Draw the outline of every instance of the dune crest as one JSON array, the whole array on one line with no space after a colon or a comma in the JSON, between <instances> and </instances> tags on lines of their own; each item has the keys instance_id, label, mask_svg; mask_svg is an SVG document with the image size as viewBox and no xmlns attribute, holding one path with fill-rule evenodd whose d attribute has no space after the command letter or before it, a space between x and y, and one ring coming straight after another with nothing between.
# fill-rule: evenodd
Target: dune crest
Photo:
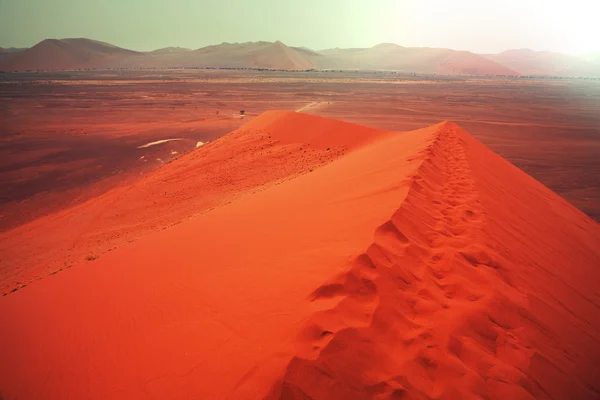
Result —
<instances>
[{"instance_id":1,"label":"dune crest","mask_svg":"<svg viewBox=\"0 0 600 400\"><path fill-rule=\"evenodd\" d=\"M278 183L310 172L337 159L352 149L388 133L340 121L286 111L274 110L265 113L238 129L210 143L199 146L195 142L196 150L168 164L134 184L116 188L81 205L42 217L12 229L0 233L0 252L3 256L0 272L0 291L6 293L84 259L90 254L100 255L151 232L159 230L254 192L263 190ZM60 230L61 236L51 234ZM70 224L75 219L79 224Z\"/></svg>"},{"instance_id":2,"label":"dune crest","mask_svg":"<svg viewBox=\"0 0 600 400\"><path fill-rule=\"evenodd\" d=\"M509 253L519 247L504 248L488 231L487 214L491 211L479 195L480 185L470 167L470 151L482 146L454 124L446 123L440 127L435 142L427 151L427 158L413 176L407 197L390 218L375 230L372 244L349 264L346 271L317 288L311 295L311 301L341 297L338 306L314 313L299 335L299 352L287 366L284 377L275 384L266 399L308 398L312 399L437 398L449 399L490 398L495 399L594 398L599 394L598 373L594 366L600 355L600 346L588 337L591 328L597 338L600 316L597 303L591 309L587 303L594 287L579 282L580 297L567 300L592 312L592 319L576 317L568 307L553 307L563 302L555 297L575 288L550 271L559 259L532 260L527 267ZM593 265L600 265L600 254L592 246L599 243L598 226L592 221L587 221L593 235L579 266L570 265L597 282L599 273ZM522 248L533 254L544 248L523 237ZM556 244L567 238L559 237L553 247L558 254L578 251ZM552 330L568 319L573 326ZM580 349L571 347L575 336ZM559 351L570 348L568 355ZM536 287L543 280L545 288ZM576 240L569 244L579 248Z\"/></svg>"},{"instance_id":3,"label":"dune crest","mask_svg":"<svg viewBox=\"0 0 600 400\"><path fill-rule=\"evenodd\" d=\"M267 136L271 144L263 154L263 165L255 160L245 166L250 176L272 161L274 146L280 146L279 157L287 162L303 158L308 142L323 155L337 149L336 156L315 164L313 170L224 202L221 206L114 250L89 263L36 282L0 300L0 336L0 351L6 362L0 364L0 394L22 398L155 398L310 399L597 399L600 389L597 364L600 359L600 272L600 225L539 183L486 148L454 123L446 122L413 132L391 133L297 113L274 111L265 113L241 129L198 150L224 156L242 140ZM164 168L185 168L189 177L195 161L193 153ZM218 187L232 177L226 169L212 178ZM156 173L162 185L170 179L165 171Z\"/></svg>"}]
</instances>

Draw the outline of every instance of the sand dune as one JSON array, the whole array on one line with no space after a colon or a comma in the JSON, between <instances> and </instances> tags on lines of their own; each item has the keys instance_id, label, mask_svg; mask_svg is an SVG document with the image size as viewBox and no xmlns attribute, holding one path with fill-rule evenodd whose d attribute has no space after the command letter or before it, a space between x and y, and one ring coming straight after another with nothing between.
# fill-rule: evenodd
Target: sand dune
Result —
<instances>
[{"instance_id":1,"label":"sand dune","mask_svg":"<svg viewBox=\"0 0 600 400\"><path fill-rule=\"evenodd\" d=\"M407 72L480 75L518 75L516 72L476 54L445 49L407 48L392 44L383 44L367 49L339 49L317 52L301 47L290 47L279 41L273 42L224 43L205 47L195 50L176 48L167 48L145 53L128 51L105 43L84 39L65 39L61 40L46 40L23 52L0 59L0 70L107 68L161 68L170 67L257 68L291 70L305 70L318 68L399 70Z\"/></svg>"},{"instance_id":2,"label":"sand dune","mask_svg":"<svg viewBox=\"0 0 600 400\"><path fill-rule=\"evenodd\" d=\"M288 70L327 69L362 70L384 70L431 74L487 76L492 75L509 76L530 75L579 76L599 76L598 54L591 54L579 57L549 52L537 52L525 49L511 50L497 54L478 55L471 52L437 48L410 48L388 43L383 43L370 48L332 49L315 51L302 47L290 47L279 41L270 42L225 43L205 47L195 50L177 47L169 47L147 52L139 52L123 49L107 43L86 39L47 39L28 49L0 49L0 70L8 71L125 68L160 68L177 67L200 68L256 68Z\"/></svg>"},{"instance_id":3,"label":"sand dune","mask_svg":"<svg viewBox=\"0 0 600 400\"><path fill-rule=\"evenodd\" d=\"M266 42L234 43L224 43L220 45L210 46L196 50L192 53L188 59L181 61L184 66L191 65L198 66L221 67L238 67L301 70L315 68L316 64L305 54L287 46L280 41L274 43Z\"/></svg>"},{"instance_id":4,"label":"sand dune","mask_svg":"<svg viewBox=\"0 0 600 400\"><path fill-rule=\"evenodd\" d=\"M338 158L350 149L383 133L373 129L318 117L305 121L301 114L272 111L264 114L256 124L250 122L239 129L192 152L129 187L121 187L78 206L40 218L13 229L0 233L0 252L3 256L0 266L0 287L4 293L84 259L90 254L98 255L144 235L179 222L184 219L231 201L246 193L263 189L282 181L309 172ZM159 151L164 145L136 150L147 159L165 156ZM306 128L301 135L294 134L298 123ZM190 147L198 145L192 141Z\"/></svg>"},{"instance_id":5,"label":"sand dune","mask_svg":"<svg viewBox=\"0 0 600 400\"><path fill-rule=\"evenodd\" d=\"M186 48L178 47L167 47L148 52L151 54L164 54L183 53L191 51L193 51L194 50Z\"/></svg>"},{"instance_id":6,"label":"sand dune","mask_svg":"<svg viewBox=\"0 0 600 400\"><path fill-rule=\"evenodd\" d=\"M579 57L550 52L537 52L525 49L508 51L497 54L480 55L469 52L435 48L411 48L385 43L370 48L334 49L315 51L301 47L290 47L281 42L224 43L205 47L195 50L177 47L169 47L148 52L137 52L120 48L107 43L86 39L47 39L28 49L0 49L0 69L5 71L121 68L156 68L179 67L206 68L256 68L290 70L326 69L389 70L416 73L483 76L490 75L513 76L521 75L600 76L597 53Z\"/></svg>"},{"instance_id":7,"label":"sand dune","mask_svg":"<svg viewBox=\"0 0 600 400\"><path fill-rule=\"evenodd\" d=\"M457 51L446 49L424 48L408 48L392 44L381 44L371 48L357 49L335 49L320 51L322 55L326 56L320 63L321 68L346 69L359 69L392 70L420 73L483 75L499 75L514 76L520 74L515 71L473 53L464 51Z\"/></svg>"},{"instance_id":8,"label":"sand dune","mask_svg":"<svg viewBox=\"0 0 600 400\"><path fill-rule=\"evenodd\" d=\"M4 70L56 70L111 67L120 64L124 58L135 56L140 53L129 50L123 49L107 43L86 39L47 39L26 50L14 53L3 59L0 67Z\"/></svg>"},{"instance_id":9,"label":"sand dune","mask_svg":"<svg viewBox=\"0 0 600 400\"><path fill-rule=\"evenodd\" d=\"M170 212L171 208L135 203L135 197L162 200L150 187L196 188L194 194L217 198L210 207L183 205L205 212L30 285L0 299L0 393L7 398L51 398L370 399L574 399L596 399L599 393L600 281L600 226L547 188L486 148L458 126L449 122L406 133L385 132L294 112L267 112L236 131L162 168L142 183L99 200L105 208L137 205L135 221ZM220 168L199 182L209 161Z\"/></svg>"},{"instance_id":10,"label":"sand dune","mask_svg":"<svg viewBox=\"0 0 600 400\"><path fill-rule=\"evenodd\" d=\"M527 49L518 49L516 50L510 50L497 54L485 55L486 58L526 75L566 76L581 77L600 77L600 66L584 58L553 52L535 51Z\"/></svg>"},{"instance_id":11,"label":"sand dune","mask_svg":"<svg viewBox=\"0 0 600 400\"><path fill-rule=\"evenodd\" d=\"M145 67L149 68L162 67L198 67L221 68L255 68L297 70L304 70L316 67L312 54L304 50L297 50L279 42L249 42L247 43L223 43L219 45L209 46L195 50L164 49L148 53L139 58L130 58L124 61L122 65L126 67Z\"/></svg>"}]
</instances>

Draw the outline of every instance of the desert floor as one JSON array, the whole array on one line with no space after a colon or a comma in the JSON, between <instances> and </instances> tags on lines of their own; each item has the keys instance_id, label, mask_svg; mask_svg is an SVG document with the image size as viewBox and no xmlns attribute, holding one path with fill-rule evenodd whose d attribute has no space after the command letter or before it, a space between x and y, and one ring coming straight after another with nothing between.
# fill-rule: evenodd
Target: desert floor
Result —
<instances>
[{"instance_id":1,"label":"desert floor","mask_svg":"<svg viewBox=\"0 0 600 400\"><path fill-rule=\"evenodd\" d=\"M600 225L574 205L598 219L598 116L592 114L599 98L596 83L426 77L386 74L208 71L115 72L4 75L2 110L2 223L0 251L0 399L116 398L305 399L597 399L599 394L600 326Z\"/></svg>"},{"instance_id":2,"label":"desert floor","mask_svg":"<svg viewBox=\"0 0 600 400\"><path fill-rule=\"evenodd\" d=\"M189 216L194 208L203 209L208 204L198 201L182 207L192 194L173 196L157 214L170 217L140 228L135 210L141 203L121 206L114 214L119 220L107 221L106 212L116 208L99 201L95 211L84 204L116 188L127 188L151 172L193 150L230 132L270 109L291 110L333 118L383 130L406 131L420 128L446 120L455 122L500 155L544 184L596 220L600 218L600 116L596 111L600 100L600 85L597 81L472 78L403 75L394 73L318 72L299 73L266 71L167 70L163 71L98 71L10 74L0 75L2 132L0 144L0 234L3 240L0 286L5 293L85 259L91 258L152 231L177 222ZM43 232L68 231L65 227L79 226L69 234L49 242ZM101 237L92 236L90 225L101 220ZM286 174L282 173L264 173L262 184ZM125 226L129 234L114 234L110 225ZM219 173L209 161L206 166L219 180ZM164 189L164 197L179 190L174 187ZM77 211L54 218L55 213L65 210ZM200 192L197 198L213 199L212 195ZM179 214L173 212L173 203L181 207ZM158 197L159 193L151 192L146 195Z\"/></svg>"},{"instance_id":3,"label":"desert floor","mask_svg":"<svg viewBox=\"0 0 600 400\"><path fill-rule=\"evenodd\" d=\"M600 219L600 129L600 82L572 80L484 79L404 75L387 73L315 72L305 73L203 70L125 71L20 74L1 74L0 113L2 120L0 148L0 229L6 230L45 214L73 205L137 177L195 148L198 142L208 142L231 131L250 119L269 109L297 110L381 129L406 131L449 120L457 123L496 152L543 183L596 220ZM183 139L140 149L145 144L167 139Z\"/></svg>"}]
</instances>

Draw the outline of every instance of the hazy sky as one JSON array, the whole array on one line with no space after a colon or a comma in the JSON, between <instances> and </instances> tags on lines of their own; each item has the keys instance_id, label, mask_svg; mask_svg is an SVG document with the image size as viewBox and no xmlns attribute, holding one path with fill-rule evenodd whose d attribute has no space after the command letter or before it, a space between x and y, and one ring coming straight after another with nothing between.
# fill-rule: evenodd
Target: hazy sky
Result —
<instances>
[{"instance_id":1,"label":"hazy sky","mask_svg":"<svg viewBox=\"0 0 600 400\"><path fill-rule=\"evenodd\" d=\"M500 1L476 0L189 0L0 0L0 47L28 47L46 38L84 37L104 41L135 50L150 50L170 46L195 48L223 42L266 41L280 40L286 44L320 49L336 47L369 47L382 42L391 42L406 46L442 47L479 52L497 52L512 48L526 48L564 52L573 54L600 51L600 0L506 0Z\"/></svg>"}]
</instances>

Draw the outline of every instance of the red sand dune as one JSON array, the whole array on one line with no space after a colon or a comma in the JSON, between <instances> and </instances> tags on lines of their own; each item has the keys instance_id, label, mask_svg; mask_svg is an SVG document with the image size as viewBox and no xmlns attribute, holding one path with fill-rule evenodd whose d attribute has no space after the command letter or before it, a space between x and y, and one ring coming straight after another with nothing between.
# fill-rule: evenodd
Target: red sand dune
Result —
<instances>
[{"instance_id":1,"label":"red sand dune","mask_svg":"<svg viewBox=\"0 0 600 400\"><path fill-rule=\"evenodd\" d=\"M183 53L192 51L194 50L186 48L178 47L165 47L167 48L163 48L148 52L151 54L164 54Z\"/></svg>"},{"instance_id":2,"label":"red sand dune","mask_svg":"<svg viewBox=\"0 0 600 400\"><path fill-rule=\"evenodd\" d=\"M14 53L3 59L0 67L4 70L56 70L112 67L119 64L126 58L141 54L106 43L82 38L83 39L47 39L26 50Z\"/></svg>"},{"instance_id":3,"label":"red sand dune","mask_svg":"<svg viewBox=\"0 0 600 400\"><path fill-rule=\"evenodd\" d=\"M325 56L320 62L321 68L348 69L398 70L400 71L422 73L482 75L495 75L516 76L520 75L518 72L471 52L446 49L426 48L408 48L393 44L381 44L371 48L357 49L332 49L319 52Z\"/></svg>"},{"instance_id":4,"label":"red sand dune","mask_svg":"<svg viewBox=\"0 0 600 400\"><path fill-rule=\"evenodd\" d=\"M600 296L600 226L550 190L498 156L453 123L446 122L426 129L403 133L381 132L311 116L286 112L268 112L243 128L174 162L118 198L127 203L129 196L160 196L148 189L159 184L195 188L194 194L238 190L235 200L220 198L220 206L103 255L98 259L50 276L0 299L0 393L6 398L28 398L385 399L597 399L600 393ZM149 205L132 209L138 217L156 218L170 210ZM260 190L265 174L271 174L284 164L287 178ZM323 155L337 148L336 156L305 161L304 151L309 143ZM241 145L266 140L269 145L240 154ZM218 169L207 180L195 181L205 165ZM118 201L104 204L107 210L120 206ZM95 224L114 224L99 217ZM215 160L203 165L201 156Z\"/></svg>"},{"instance_id":5,"label":"red sand dune","mask_svg":"<svg viewBox=\"0 0 600 400\"><path fill-rule=\"evenodd\" d=\"M225 43L194 50L172 47L144 53L122 49L106 43L85 39L68 39L58 40L50 39L41 42L30 49L5 57L0 65L3 70L48 70L93 68L97 69L108 68L152 68L175 67L213 67L244 68L260 68L294 70L304 70L317 67L313 59L319 55L306 50L291 48L280 42Z\"/></svg>"},{"instance_id":6,"label":"red sand dune","mask_svg":"<svg viewBox=\"0 0 600 400\"><path fill-rule=\"evenodd\" d=\"M3 294L89 257L96 256L148 233L176 223L192 215L201 213L232 200L249 191L255 191L307 172L331 161L357 145L378 136L380 132L373 129L313 116L307 122L302 114L272 111L262 115L259 121L248 123L241 128L170 163L132 186L120 187L75 207L39 218L10 230L0 233L0 252L2 259L0 266L0 288ZM155 147L134 150L137 158L143 156L151 160ZM299 125L307 129L300 135L288 135Z\"/></svg>"},{"instance_id":7,"label":"red sand dune","mask_svg":"<svg viewBox=\"0 0 600 400\"><path fill-rule=\"evenodd\" d=\"M503 75L514 76L519 74L515 71L479 55L470 52L445 49L421 48L407 48L392 44L382 44L366 49L336 49L317 52L302 47L290 47L279 41L273 42L224 43L194 50L175 48L160 49L152 52L136 52L123 49L106 43L85 39L66 39L60 40L51 39L40 42L32 48L18 53L6 55L0 58L0 70L49 70L95 68L154 68L177 67L252 68L291 70L324 69L395 70L420 73L483 75Z\"/></svg>"},{"instance_id":8,"label":"red sand dune","mask_svg":"<svg viewBox=\"0 0 600 400\"><path fill-rule=\"evenodd\" d=\"M207 67L216 68L259 68L289 70L328 69L387 70L432 74L485 76L490 75L508 76L531 75L578 76L600 76L600 68L598 64L598 54L591 54L580 57L550 52L538 52L526 49L509 50L498 54L479 55L471 52L436 48L411 48L387 43L383 43L370 48L330 49L317 52L301 47L290 47L279 41L272 42L223 43L194 50L175 47L169 47L148 52L138 52L124 49L107 43L86 39L47 39L28 49L0 49L0 69L5 71L125 68Z\"/></svg>"},{"instance_id":9,"label":"red sand dune","mask_svg":"<svg viewBox=\"0 0 600 400\"><path fill-rule=\"evenodd\" d=\"M528 49L515 49L496 54L485 55L483 56L497 63L526 75L535 75L585 77L600 77L600 65L594 63L590 60L580 57L553 52L541 51L535 51Z\"/></svg>"},{"instance_id":10,"label":"red sand dune","mask_svg":"<svg viewBox=\"0 0 600 400\"><path fill-rule=\"evenodd\" d=\"M232 43L224 43L219 45L209 46L187 53L177 61L177 65L186 66L215 67L252 68L260 68L294 70L305 70L317 67L308 53L304 51L298 51L278 41L274 43L266 42Z\"/></svg>"}]
</instances>

